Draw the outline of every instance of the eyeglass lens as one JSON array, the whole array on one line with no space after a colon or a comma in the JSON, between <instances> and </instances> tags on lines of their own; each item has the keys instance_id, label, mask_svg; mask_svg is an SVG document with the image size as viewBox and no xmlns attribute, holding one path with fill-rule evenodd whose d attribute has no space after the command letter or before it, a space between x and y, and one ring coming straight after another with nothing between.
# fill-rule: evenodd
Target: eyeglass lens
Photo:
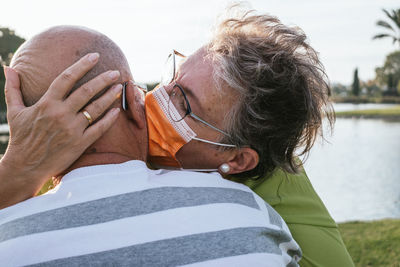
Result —
<instances>
[{"instance_id":1,"label":"eyeglass lens","mask_svg":"<svg viewBox=\"0 0 400 267\"><path fill-rule=\"evenodd\" d=\"M188 114L188 104L182 92L179 88L178 86L174 86L171 93L169 97L168 109L170 117L175 121L177 122L183 120Z\"/></svg>"},{"instance_id":2,"label":"eyeglass lens","mask_svg":"<svg viewBox=\"0 0 400 267\"><path fill-rule=\"evenodd\" d=\"M183 62L185 58L183 55L178 52L174 50L168 57L164 67L164 70L162 75L160 84L165 86L171 83L176 77L176 73L178 69Z\"/></svg>"},{"instance_id":3,"label":"eyeglass lens","mask_svg":"<svg viewBox=\"0 0 400 267\"><path fill-rule=\"evenodd\" d=\"M173 80L175 73L174 54L170 54L165 64L163 73L162 74L160 85L167 85Z\"/></svg>"}]
</instances>

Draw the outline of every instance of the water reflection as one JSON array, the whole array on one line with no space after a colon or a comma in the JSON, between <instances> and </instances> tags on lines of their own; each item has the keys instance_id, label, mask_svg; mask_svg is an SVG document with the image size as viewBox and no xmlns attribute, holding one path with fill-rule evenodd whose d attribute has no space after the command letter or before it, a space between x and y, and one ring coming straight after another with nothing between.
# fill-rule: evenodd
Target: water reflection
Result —
<instances>
[{"instance_id":1,"label":"water reflection","mask_svg":"<svg viewBox=\"0 0 400 267\"><path fill-rule=\"evenodd\" d=\"M387 122L383 120L355 119L337 119L334 135L328 139L330 143L322 145L318 144L313 148L305 167L315 188L336 221L359 220L367 220L385 218L400 218L400 122Z\"/></svg>"}]
</instances>

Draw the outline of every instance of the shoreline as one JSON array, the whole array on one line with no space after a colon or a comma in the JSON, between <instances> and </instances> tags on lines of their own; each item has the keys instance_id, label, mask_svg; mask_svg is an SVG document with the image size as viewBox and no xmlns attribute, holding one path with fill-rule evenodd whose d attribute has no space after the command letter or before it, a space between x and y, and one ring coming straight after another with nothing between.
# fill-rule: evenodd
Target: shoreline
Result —
<instances>
[{"instance_id":1,"label":"shoreline","mask_svg":"<svg viewBox=\"0 0 400 267\"><path fill-rule=\"evenodd\" d=\"M367 220L360 219L344 221L337 222L335 221L337 225L353 224L358 223L372 223L386 221L398 221L400 224L400 217L384 217L386 218L372 219L365 219Z\"/></svg>"},{"instance_id":2,"label":"shoreline","mask_svg":"<svg viewBox=\"0 0 400 267\"><path fill-rule=\"evenodd\" d=\"M329 99L335 103L341 103L362 104L366 104L370 103L379 104L400 104L400 96L383 96L379 97L359 96L348 96L344 97L338 96L331 96Z\"/></svg>"},{"instance_id":3,"label":"shoreline","mask_svg":"<svg viewBox=\"0 0 400 267\"><path fill-rule=\"evenodd\" d=\"M400 122L400 115L395 115L391 116L385 115L368 115L358 114L344 115L340 114L335 116L337 117L335 118L344 119L363 119L378 120L382 120L394 122Z\"/></svg>"},{"instance_id":4,"label":"shoreline","mask_svg":"<svg viewBox=\"0 0 400 267\"><path fill-rule=\"evenodd\" d=\"M373 109L359 110L341 111L335 112L336 117L339 118L356 118L377 119L383 119L400 120L400 105L394 107L382 109Z\"/></svg>"}]
</instances>

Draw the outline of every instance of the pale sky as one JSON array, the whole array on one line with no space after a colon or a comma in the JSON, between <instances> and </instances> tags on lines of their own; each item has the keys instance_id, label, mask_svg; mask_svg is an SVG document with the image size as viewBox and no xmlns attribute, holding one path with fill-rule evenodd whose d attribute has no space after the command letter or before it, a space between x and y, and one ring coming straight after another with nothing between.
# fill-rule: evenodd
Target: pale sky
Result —
<instances>
[{"instance_id":1,"label":"pale sky","mask_svg":"<svg viewBox=\"0 0 400 267\"><path fill-rule=\"evenodd\" d=\"M28 38L49 27L57 25L82 25L99 31L107 35L119 45L127 56L135 80L141 82L150 82L159 80L168 53L173 48L187 55L195 51L209 39L211 29L218 14L220 14L229 1L223 0L157 0L144 0L140 1L130 0L98 0L94 1L84 0L55 1L51 0L1 0L0 5L1 9L0 26L13 28L19 36ZM354 69L358 66L360 79L365 80L374 78L376 67L382 65L387 54L397 49L389 39L372 41L372 35L382 32L374 23L379 19L387 19L381 9L395 9L400 8L399 0L338 0L334 1L312 0L249 0L250 6L259 12L277 16L284 23L301 27L309 38L309 42L320 54L323 63L332 82L339 82L347 85L351 83Z\"/></svg>"}]
</instances>

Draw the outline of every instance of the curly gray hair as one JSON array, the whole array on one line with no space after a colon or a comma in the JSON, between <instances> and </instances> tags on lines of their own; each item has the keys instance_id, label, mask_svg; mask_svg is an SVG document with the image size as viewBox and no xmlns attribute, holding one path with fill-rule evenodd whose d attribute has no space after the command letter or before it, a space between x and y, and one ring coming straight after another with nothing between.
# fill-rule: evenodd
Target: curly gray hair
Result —
<instances>
[{"instance_id":1,"label":"curly gray hair","mask_svg":"<svg viewBox=\"0 0 400 267\"><path fill-rule=\"evenodd\" d=\"M227 116L225 128L231 136L224 138L223 142L232 143L239 147L248 145L258 152L260 160L258 166L254 169L241 174L246 177L263 176L278 166L289 172L297 172L301 162L297 160L298 156L308 154L318 135L323 135L322 126L323 117L327 117L332 128L335 119L332 106L328 100L330 92L327 76L315 50L308 44L306 36L300 28L287 26L283 24L275 17L267 15L256 15L253 10L244 13L239 17L226 19L221 22L208 46L208 53L215 65L214 75L217 82L226 84L231 88L239 93L240 97Z\"/></svg>"}]
</instances>

